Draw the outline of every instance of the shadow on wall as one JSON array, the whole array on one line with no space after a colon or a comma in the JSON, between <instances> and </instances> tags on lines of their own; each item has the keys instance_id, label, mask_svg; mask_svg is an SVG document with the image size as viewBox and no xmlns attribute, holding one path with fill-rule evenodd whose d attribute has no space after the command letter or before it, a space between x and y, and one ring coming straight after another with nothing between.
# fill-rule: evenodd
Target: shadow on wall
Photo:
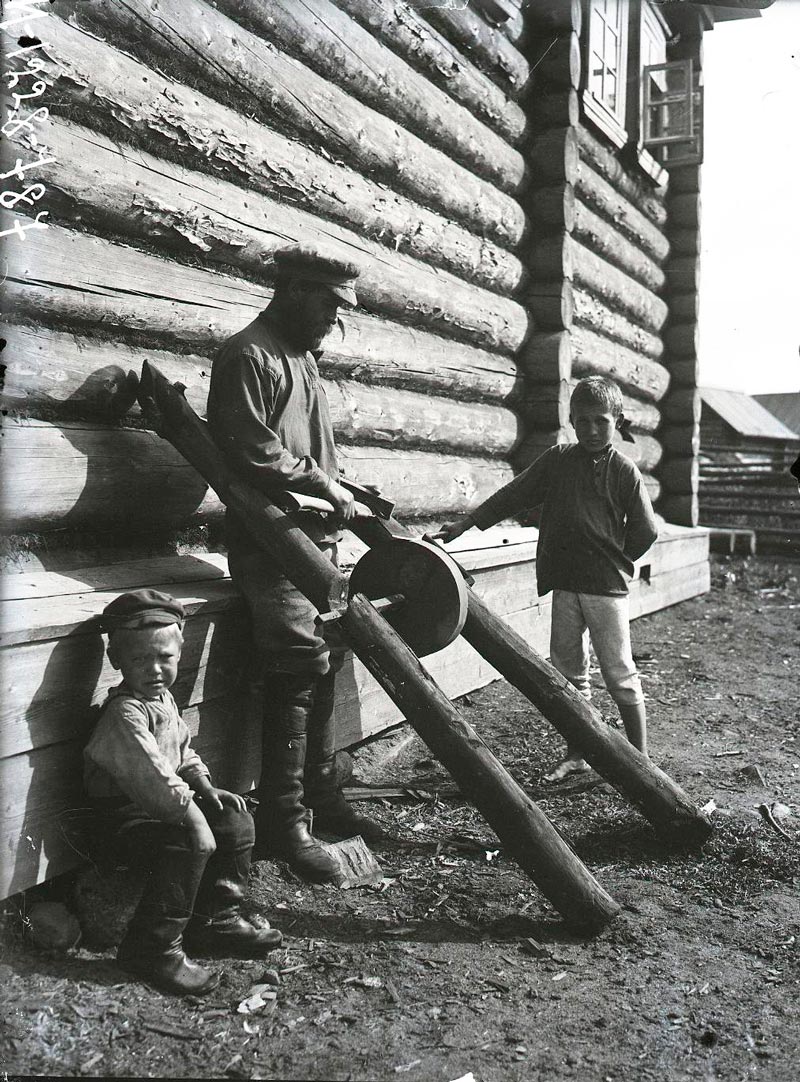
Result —
<instances>
[{"instance_id":1,"label":"shadow on wall","mask_svg":"<svg viewBox=\"0 0 800 1082\"><path fill-rule=\"evenodd\" d=\"M1 762L5 812L2 879L6 895L36 883L46 865L59 872L84 857L91 818L82 787L82 752L107 689L120 681L105 659L105 645L96 616L63 635L57 629L76 619L76 597L53 597L51 606L38 608L52 630L39 626L40 641L23 642L6 650ZM201 504L208 489L203 479L162 439L139 429L106 427L131 407L136 387L121 368L107 367L93 372L67 402L60 404L58 430L85 462L85 481L78 497L58 521L58 530L113 532L114 544L136 550L150 534L184 526ZM241 690L241 664L247 632L241 604L232 601L220 611L217 597L194 612L187 624L185 654L174 694L196 734L195 742L221 786L248 789L254 780L252 762L261 756L253 714L244 708ZM181 576L200 599L209 580L209 565L196 560L199 574ZM78 576L88 589L109 588L108 574L81 571ZM63 554L52 559L46 547L39 556L44 568L63 566ZM119 590L156 584L130 580ZM180 559L185 566L196 559L188 554Z\"/></svg>"}]
</instances>

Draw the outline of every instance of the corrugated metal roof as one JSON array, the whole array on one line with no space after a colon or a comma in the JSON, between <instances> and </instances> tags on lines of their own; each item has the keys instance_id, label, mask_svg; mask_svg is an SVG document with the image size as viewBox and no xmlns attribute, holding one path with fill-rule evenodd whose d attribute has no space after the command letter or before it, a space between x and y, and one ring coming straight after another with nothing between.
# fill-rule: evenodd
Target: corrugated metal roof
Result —
<instances>
[{"instance_id":1,"label":"corrugated metal roof","mask_svg":"<svg viewBox=\"0 0 800 1082\"><path fill-rule=\"evenodd\" d=\"M783 423L800 436L800 392L792 393L779 393L755 395L754 398Z\"/></svg>"},{"instance_id":2,"label":"corrugated metal roof","mask_svg":"<svg viewBox=\"0 0 800 1082\"><path fill-rule=\"evenodd\" d=\"M700 388L702 400L707 405L742 436L757 437L796 441L799 435L789 428L752 397L744 393L716 388Z\"/></svg>"}]
</instances>

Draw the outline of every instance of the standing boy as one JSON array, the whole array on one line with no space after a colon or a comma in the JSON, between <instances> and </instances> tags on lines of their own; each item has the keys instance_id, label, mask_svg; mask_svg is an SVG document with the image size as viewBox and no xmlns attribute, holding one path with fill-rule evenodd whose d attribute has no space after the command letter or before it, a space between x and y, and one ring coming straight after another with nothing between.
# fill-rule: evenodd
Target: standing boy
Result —
<instances>
[{"instance_id":1,"label":"standing boy","mask_svg":"<svg viewBox=\"0 0 800 1082\"><path fill-rule=\"evenodd\" d=\"M104 609L102 625L109 637L108 654L111 665L122 673L123 682L110 692L84 753L85 787L107 830L106 844L116 858L146 872L145 889L116 956L121 968L171 993L202 995L218 984L217 974L187 959L183 944L192 953L260 957L281 942L280 931L252 925L241 913L254 839L253 821L241 796L213 786L207 768L190 744L190 735L169 689L176 679L182 645L183 605L170 596L150 589L123 594Z\"/></svg>"},{"instance_id":2,"label":"standing boy","mask_svg":"<svg viewBox=\"0 0 800 1082\"><path fill-rule=\"evenodd\" d=\"M209 429L232 471L253 487L273 498L286 490L321 497L333 504L336 517L307 511L290 515L329 560L336 562L340 523L354 517L354 497L340 484L333 429L315 355L327 334L337 325L340 306L355 307L357 266L324 256L314 249L297 247L275 253L276 283L273 299L262 313L224 344L213 361L207 411ZM242 520L230 510L225 517L230 574L249 609L258 665L264 680L261 775L256 814L256 858L271 856L285 859L301 877L317 882L336 881L338 867L308 830L311 809L316 827L343 838L361 834L368 843L382 836L381 827L352 810L340 791L335 772L335 673L340 657L333 662L314 607L286 577L276 559L253 539Z\"/></svg>"},{"instance_id":3,"label":"standing boy","mask_svg":"<svg viewBox=\"0 0 800 1082\"><path fill-rule=\"evenodd\" d=\"M621 429L626 436L620 389L611 380L590 376L577 384L570 400L570 416L578 444L552 446L517 477L460 520L445 525L436 536L449 542L474 525L483 530L503 519L541 505L541 519L536 566L539 595L553 591L550 654L552 663L588 700L590 696L588 636L592 642L607 689L617 703L629 742L647 754L646 713L640 682L631 651L627 587L635 564L657 538L657 529L650 501L637 466L610 446L615 429ZM577 748L568 747L564 760L544 780L554 781L590 769Z\"/></svg>"}]
</instances>

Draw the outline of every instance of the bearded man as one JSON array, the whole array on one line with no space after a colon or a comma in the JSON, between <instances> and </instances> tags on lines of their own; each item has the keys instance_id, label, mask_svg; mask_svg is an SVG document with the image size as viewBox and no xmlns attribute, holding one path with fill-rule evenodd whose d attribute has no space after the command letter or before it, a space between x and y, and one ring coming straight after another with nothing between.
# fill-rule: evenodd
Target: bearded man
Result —
<instances>
[{"instance_id":1,"label":"bearded man","mask_svg":"<svg viewBox=\"0 0 800 1082\"><path fill-rule=\"evenodd\" d=\"M223 345L213 362L207 413L210 431L230 467L243 480L272 499L285 490L324 498L335 508L332 516L310 511L291 512L293 518L326 557L335 563L339 527L354 516L354 497L340 483L330 412L314 354L337 323L341 306L355 307L357 267L302 246L275 253L276 283L273 299L260 315ZM322 635L317 610L286 577L270 552L257 545L238 516L229 510L225 518L230 576L245 599L251 618L256 657L264 678L262 769L257 795L255 856L284 858L301 877L318 883L336 879L336 864L309 832L309 810L313 810L315 827L341 838L358 834L373 842L384 834L379 826L351 810L336 781L334 700L336 668L341 664L341 651L332 652Z\"/></svg>"}]
</instances>

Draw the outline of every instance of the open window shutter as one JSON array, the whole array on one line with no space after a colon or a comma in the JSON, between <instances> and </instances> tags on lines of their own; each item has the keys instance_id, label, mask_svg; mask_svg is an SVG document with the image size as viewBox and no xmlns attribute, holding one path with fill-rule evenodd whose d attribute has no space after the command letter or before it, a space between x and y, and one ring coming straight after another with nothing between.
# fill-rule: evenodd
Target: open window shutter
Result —
<instances>
[{"instance_id":1,"label":"open window shutter","mask_svg":"<svg viewBox=\"0 0 800 1082\"><path fill-rule=\"evenodd\" d=\"M696 85L692 61L685 59L646 66L643 70L643 146L649 150L656 152L662 164L668 166L699 164L702 160L702 86Z\"/></svg>"}]
</instances>

